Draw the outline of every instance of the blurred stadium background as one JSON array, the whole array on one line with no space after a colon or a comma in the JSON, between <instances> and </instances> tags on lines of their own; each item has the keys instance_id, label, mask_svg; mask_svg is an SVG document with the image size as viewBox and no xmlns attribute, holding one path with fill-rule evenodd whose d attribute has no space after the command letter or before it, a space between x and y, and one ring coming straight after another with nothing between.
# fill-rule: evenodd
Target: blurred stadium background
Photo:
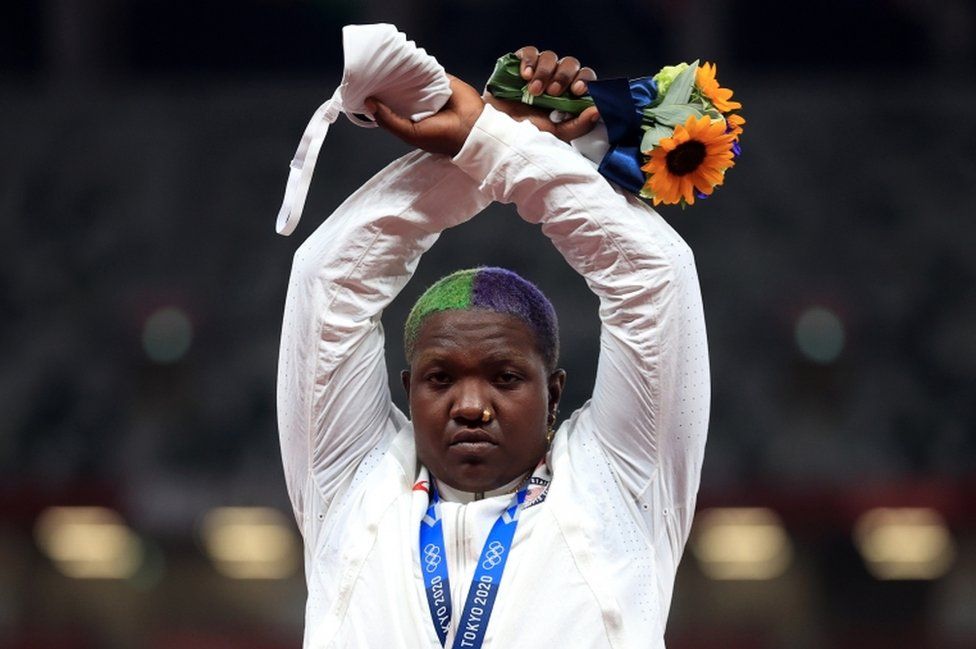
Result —
<instances>
[{"instance_id":1,"label":"blurred stadium background","mask_svg":"<svg viewBox=\"0 0 976 649\"><path fill-rule=\"evenodd\" d=\"M698 519L678 579L667 638L671 649L960 649L976 647L976 127L976 7L966 0L836 0L801 4L739 0L612 0L605 2L270 0L39 0L3 3L0 13L0 333L0 649L300 647L304 597L299 541L289 513L277 447L274 386L280 316L291 255L298 244L346 195L405 149L390 137L340 121L327 138L301 227L290 239L272 232L290 160L309 115L335 88L341 73L340 27L353 22L391 21L475 86L485 81L497 56L528 42L577 56L605 77L651 74L664 64L701 57L719 62L720 78L745 105L744 154L725 187L692 210L661 209L696 251L710 335L714 399ZM458 267L486 263L508 266L537 281L557 304L570 380L564 415L582 403L590 389L598 349L595 301L542 237L498 205L471 223L445 234L385 319L391 372L401 369L399 333L409 303L435 278Z\"/></svg>"}]
</instances>

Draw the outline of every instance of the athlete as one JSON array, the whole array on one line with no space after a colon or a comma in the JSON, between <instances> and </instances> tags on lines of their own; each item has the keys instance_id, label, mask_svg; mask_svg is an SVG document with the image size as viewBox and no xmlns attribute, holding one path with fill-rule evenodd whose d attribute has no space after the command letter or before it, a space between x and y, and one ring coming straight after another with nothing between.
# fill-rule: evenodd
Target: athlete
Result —
<instances>
[{"instance_id":1,"label":"athlete","mask_svg":"<svg viewBox=\"0 0 976 649\"><path fill-rule=\"evenodd\" d=\"M392 163L346 200L301 246L295 256L285 308L278 382L279 430L288 489L304 539L307 587L305 647L661 647L676 571L691 525L706 435L709 404L709 371L701 298L692 251L652 208L612 186L566 142L590 130L598 116L594 108L558 125L530 107L484 98L462 80L451 78L452 98L440 112L415 124L376 101L368 102L380 126L420 149ZM537 224L600 300L600 356L592 399L556 428L556 410L567 376L558 367L558 326L552 305L534 285L508 270L481 267L452 273L428 289L410 312L404 333L408 365L401 378L409 399L409 418L390 401L381 316L442 231L470 220L492 201L512 203L527 222ZM522 72L533 93L583 92L593 73L574 60L523 47Z\"/></svg>"}]
</instances>

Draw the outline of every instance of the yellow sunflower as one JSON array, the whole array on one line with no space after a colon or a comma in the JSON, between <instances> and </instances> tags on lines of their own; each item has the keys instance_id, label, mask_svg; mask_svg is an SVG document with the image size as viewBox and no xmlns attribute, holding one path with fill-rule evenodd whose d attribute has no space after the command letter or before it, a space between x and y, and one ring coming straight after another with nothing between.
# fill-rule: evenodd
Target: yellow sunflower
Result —
<instances>
[{"instance_id":1,"label":"yellow sunflower","mask_svg":"<svg viewBox=\"0 0 976 649\"><path fill-rule=\"evenodd\" d=\"M727 124L731 134L732 134L736 140L743 131L742 127L747 121L738 114L731 114L726 116Z\"/></svg>"},{"instance_id":2,"label":"yellow sunflower","mask_svg":"<svg viewBox=\"0 0 976 649\"><path fill-rule=\"evenodd\" d=\"M692 116L682 125L677 125L671 138L662 138L650 152L648 161L641 169L650 176L641 191L642 195L651 197L655 206L661 203L676 204L682 200L689 205L694 205L696 190L705 195L710 195L715 187L722 184L725 171L734 165L732 148L735 135L726 132L726 123L722 120L713 120L707 116L699 118Z\"/></svg>"},{"instance_id":3,"label":"yellow sunflower","mask_svg":"<svg viewBox=\"0 0 976 649\"><path fill-rule=\"evenodd\" d=\"M732 89L722 88L716 78L717 68L714 64L705 62L699 66L696 72L696 84L704 96L710 100L717 110L724 113L741 108L741 103L731 100L733 93Z\"/></svg>"}]
</instances>

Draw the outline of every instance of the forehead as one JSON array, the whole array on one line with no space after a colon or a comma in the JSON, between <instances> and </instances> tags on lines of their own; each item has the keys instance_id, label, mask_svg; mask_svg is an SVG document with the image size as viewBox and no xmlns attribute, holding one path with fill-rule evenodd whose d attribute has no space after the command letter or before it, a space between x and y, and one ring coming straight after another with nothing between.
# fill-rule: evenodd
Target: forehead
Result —
<instances>
[{"instance_id":1,"label":"forehead","mask_svg":"<svg viewBox=\"0 0 976 649\"><path fill-rule=\"evenodd\" d=\"M510 357L542 361L535 334L529 326L516 316L480 309L445 311L433 314L426 318L418 334L414 348L414 357L417 362L433 356L442 356L446 354L460 355L469 359L476 359Z\"/></svg>"}]
</instances>

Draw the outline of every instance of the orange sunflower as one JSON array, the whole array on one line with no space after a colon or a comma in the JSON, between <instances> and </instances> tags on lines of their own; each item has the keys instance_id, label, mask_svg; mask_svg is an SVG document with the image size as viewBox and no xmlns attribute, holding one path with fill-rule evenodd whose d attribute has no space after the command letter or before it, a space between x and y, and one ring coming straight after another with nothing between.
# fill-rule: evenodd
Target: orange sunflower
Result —
<instances>
[{"instance_id":1,"label":"orange sunflower","mask_svg":"<svg viewBox=\"0 0 976 649\"><path fill-rule=\"evenodd\" d=\"M731 114L726 116L727 126L734 138L738 139L739 135L741 135L743 131L742 127L747 121L738 114Z\"/></svg>"},{"instance_id":2,"label":"orange sunflower","mask_svg":"<svg viewBox=\"0 0 976 649\"><path fill-rule=\"evenodd\" d=\"M731 132L726 133L726 123L721 120L713 120L707 116L699 118L692 116L682 125L677 125L671 137L662 139L649 153L650 159L641 169L650 176L641 191L642 195L651 197L655 206L661 203L676 204L683 200L686 205L694 205L696 191L709 196L715 187L722 184L725 171L734 165L732 148L735 137Z\"/></svg>"},{"instance_id":3,"label":"orange sunflower","mask_svg":"<svg viewBox=\"0 0 976 649\"><path fill-rule=\"evenodd\" d=\"M717 68L714 64L706 62L699 66L696 72L696 84L704 96L709 99L712 103L720 112L724 113L741 108L741 103L731 100L733 93L732 89L722 88L716 78Z\"/></svg>"}]
</instances>

